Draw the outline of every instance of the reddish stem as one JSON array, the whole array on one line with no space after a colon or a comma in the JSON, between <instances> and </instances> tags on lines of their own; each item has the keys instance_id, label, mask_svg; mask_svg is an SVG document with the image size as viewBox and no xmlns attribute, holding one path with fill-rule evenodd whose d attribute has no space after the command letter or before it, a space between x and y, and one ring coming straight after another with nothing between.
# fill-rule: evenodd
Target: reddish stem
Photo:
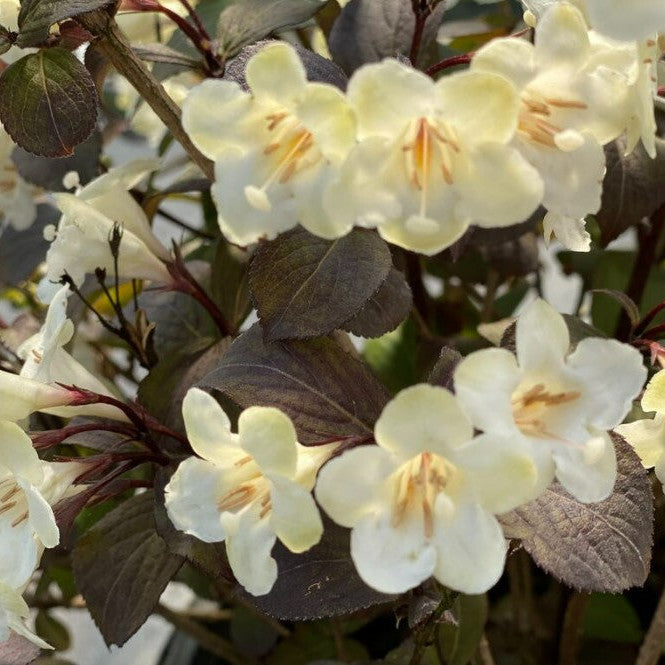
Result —
<instances>
[{"instance_id":1,"label":"reddish stem","mask_svg":"<svg viewBox=\"0 0 665 665\"><path fill-rule=\"evenodd\" d=\"M131 427L117 423L87 423L89 424L71 425L57 430L53 430L38 432L32 435L33 444L37 449L47 448L61 443L70 437L80 433L95 431L105 431L117 433L132 437L137 435L137 432Z\"/></svg>"},{"instance_id":2,"label":"reddish stem","mask_svg":"<svg viewBox=\"0 0 665 665\"><path fill-rule=\"evenodd\" d=\"M640 336L647 327L659 313L665 309L665 301L657 305L650 310L635 327L634 334Z\"/></svg>"},{"instance_id":3,"label":"reddish stem","mask_svg":"<svg viewBox=\"0 0 665 665\"><path fill-rule=\"evenodd\" d=\"M427 69L425 73L431 77L432 77L439 72L454 66L469 64L476 52L469 52L469 53L453 56L436 63Z\"/></svg>"},{"instance_id":4,"label":"reddish stem","mask_svg":"<svg viewBox=\"0 0 665 665\"><path fill-rule=\"evenodd\" d=\"M415 19L414 33L409 54L409 60L414 67L416 66L420 50L423 35L426 22L431 13L431 9L428 4L423 7L420 0L412 0L412 7Z\"/></svg>"}]
</instances>

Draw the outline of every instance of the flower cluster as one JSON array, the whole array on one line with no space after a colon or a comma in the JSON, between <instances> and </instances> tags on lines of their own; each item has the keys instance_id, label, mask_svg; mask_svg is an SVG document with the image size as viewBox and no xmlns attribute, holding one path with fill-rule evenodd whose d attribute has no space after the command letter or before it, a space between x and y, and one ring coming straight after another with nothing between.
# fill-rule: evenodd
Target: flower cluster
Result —
<instances>
[{"instance_id":1,"label":"flower cluster","mask_svg":"<svg viewBox=\"0 0 665 665\"><path fill-rule=\"evenodd\" d=\"M351 556L363 581L386 594L405 592L432 576L446 586L467 593L482 593L495 584L503 571L507 545L497 516L537 497L555 479L580 502L599 502L611 494L617 473L615 450L608 432L621 423L647 378L640 352L625 344L600 338L583 339L571 353L568 329L563 318L541 299L528 307L516 324L516 354L504 349L482 350L465 357L454 373L455 394L436 386L421 384L405 389L386 405L374 428L375 445L362 445L340 453L334 443L306 448L297 443L295 430L288 417L275 408L251 407L240 415L237 434L232 434L228 418L210 395L196 388L189 391L182 406L187 432L195 454L180 465L166 489L166 506L174 526L207 542L225 541L231 567L241 584L253 595L269 593L279 573L269 553L277 537L293 552L302 552L319 541L323 528L310 491L315 485L316 500L335 522L352 529Z\"/></svg>"},{"instance_id":2,"label":"flower cluster","mask_svg":"<svg viewBox=\"0 0 665 665\"><path fill-rule=\"evenodd\" d=\"M221 230L231 242L243 245L274 236L298 224L315 234L328 239L342 236L355 226L375 228L388 242L431 256L452 244L472 225L493 228L524 222L542 204L546 239L553 234L569 249L587 251L591 242L583 219L600 208L605 162L603 146L625 133L631 151L641 138L649 154L655 155L654 83L657 41L617 42L590 29L582 10L567 2L547 3L535 30L535 43L512 37L493 40L474 55L470 69L434 80L394 59L363 66L352 75L345 94L328 84L307 82L306 72L295 51L283 42L266 46L248 62L246 76L249 92L233 81L208 80L193 89L183 104L183 125L198 148L215 163L214 195Z\"/></svg>"}]
</instances>

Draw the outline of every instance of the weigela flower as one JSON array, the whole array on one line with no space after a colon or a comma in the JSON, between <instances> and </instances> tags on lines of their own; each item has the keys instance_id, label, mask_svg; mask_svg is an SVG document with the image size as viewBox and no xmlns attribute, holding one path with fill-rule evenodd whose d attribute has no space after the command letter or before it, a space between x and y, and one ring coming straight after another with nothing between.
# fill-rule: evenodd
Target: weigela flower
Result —
<instances>
[{"instance_id":1,"label":"weigela flower","mask_svg":"<svg viewBox=\"0 0 665 665\"><path fill-rule=\"evenodd\" d=\"M71 486L73 481L83 470L82 465L74 463L48 463L39 459L30 439L17 424L0 420L0 534L0 580L16 589L26 583L32 574L44 549L55 547L59 542L59 532L51 506L63 498Z\"/></svg>"},{"instance_id":2,"label":"weigela flower","mask_svg":"<svg viewBox=\"0 0 665 665\"><path fill-rule=\"evenodd\" d=\"M0 370L0 420L20 421L33 412L71 404L76 398L75 394L64 388L43 383L39 381Z\"/></svg>"},{"instance_id":3,"label":"weigela flower","mask_svg":"<svg viewBox=\"0 0 665 665\"><path fill-rule=\"evenodd\" d=\"M487 441L483 437L473 439L473 426L452 394L442 388L422 384L402 390L385 408L375 426L376 445L361 446L348 451L324 465L319 474L316 487L316 499L335 522L351 529L351 555L360 576L370 586L385 593L400 593L416 586L432 575L444 585L466 593L482 593L494 585L502 573L506 551L506 541L494 515L507 511L532 498L536 480L536 469L519 440Z\"/></svg>"},{"instance_id":4,"label":"weigela flower","mask_svg":"<svg viewBox=\"0 0 665 665\"><path fill-rule=\"evenodd\" d=\"M24 230L30 227L36 218L36 205L34 199L39 190L25 181L18 173L11 157L16 145L0 123L0 217L5 220L18 231Z\"/></svg>"},{"instance_id":5,"label":"weigela flower","mask_svg":"<svg viewBox=\"0 0 665 665\"><path fill-rule=\"evenodd\" d=\"M354 141L354 120L343 93L332 85L307 82L306 72L295 50L285 43L274 43L265 47L248 61L245 78L251 92L245 92L236 82L209 80L194 88L183 104L183 126L201 152L215 162L215 182L211 190L216 203L221 230L231 242L246 246L263 238L271 239L299 223L315 235L333 239L350 231L351 224L341 224L335 215L327 216L322 209L322 195Z\"/></svg>"},{"instance_id":6,"label":"weigela flower","mask_svg":"<svg viewBox=\"0 0 665 665\"><path fill-rule=\"evenodd\" d=\"M46 649L52 649L53 647L40 638L27 627L26 621L30 614L29 608L22 596L21 591L13 588L0 579L0 644L10 639L12 631L24 637L41 648Z\"/></svg>"},{"instance_id":7,"label":"weigela flower","mask_svg":"<svg viewBox=\"0 0 665 665\"><path fill-rule=\"evenodd\" d=\"M254 596L269 593L277 577L277 564L270 554L277 538L292 552L303 552L320 541L323 526L311 492L318 468L333 452L335 443L306 449L297 442L295 430L289 418L276 408L251 407L240 414L237 434L232 433L229 419L213 397L201 390L194 388L189 390L183 402L183 414L188 437L197 457L191 457L180 464L165 490L165 503L170 519L177 528L206 542L225 542L230 566L239 582Z\"/></svg>"},{"instance_id":8,"label":"weigela flower","mask_svg":"<svg viewBox=\"0 0 665 665\"><path fill-rule=\"evenodd\" d=\"M105 269L110 278L115 274L113 258L109 242L115 225L119 225L122 233L119 249L118 271L122 278L146 279L161 282L170 282L171 278L164 263L171 260L170 254L154 235L144 212L128 191L157 165L154 161L140 161L112 170L89 183L76 195L66 193L54 194L56 204L63 214L60 220L46 258L48 271L45 280L40 287L40 296L48 302L59 288L56 284L65 272L69 274L76 285L80 285L87 273L94 273L96 268Z\"/></svg>"},{"instance_id":9,"label":"weigela flower","mask_svg":"<svg viewBox=\"0 0 665 665\"><path fill-rule=\"evenodd\" d=\"M395 60L390 59L362 67L353 74L346 95L357 117L359 142L346 160L334 185L324 193L324 203L329 213L345 223L373 227L389 242L426 254L434 254L455 242L471 224L487 227L505 226L525 220L542 200L543 187L537 173L511 144L517 126L519 99L514 86L503 77L485 73L456 73L434 82L427 76Z\"/></svg>"},{"instance_id":10,"label":"weigela flower","mask_svg":"<svg viewBox=\"0 0 665 665\"><path fill-rule=\"evenodd\" d=\"M456 395L476 427L494 442L523 440L529 444L534 461L540 471L540 484L544 489L555 477L567 491L582 502L596 502L605 499L612 491L616 476L616 455L608 431L621 423L644 384L646 373L640 353L628 345L612 340L597 338L584 338L571 353L569 333L564 318L542 300L537 300L528 307L518 319L516 326L516 355L505 349L489 349L473 353L462 360L455 372L454 379Z\"/></svg>"},{"instance_id":11,"label":"weigela flower","mask_svg":"<svg viewBox=\"0 0 665 665\"><path fill-rule=\"evenodd\" d=\"M600 209L605 163L603 145L617 137L626 129L629 83L625 75L610 68L616 55L611 46L592 45L584 18L579 10L566 2L551 6L543 15L537 26L534 45L517 38L496 39L480 49L472 61L471 71L493 72L509 78L520 91L520 109L516 144L528 160L538 169L545 186L543 204L547 211L544 221L546 240L553 234L568 248L577 251L589 251L590 239L585 229L584 217Z\"/></svg>"},{"instance_id":12,"label":"weigela flower","mask_svg":"<svg viewBox=\"0 0 665 665\"><path fill-rule=\"evenodd\" d=\"M660 370L649 382L642 398L641 405L643 412L655 412L654 418L648 419L642 419L616 427L615 431L623 437L635 450L639 456L645 468L654 468L656 477L665 485L665 370Z\"/></svg>"}]
</instances>

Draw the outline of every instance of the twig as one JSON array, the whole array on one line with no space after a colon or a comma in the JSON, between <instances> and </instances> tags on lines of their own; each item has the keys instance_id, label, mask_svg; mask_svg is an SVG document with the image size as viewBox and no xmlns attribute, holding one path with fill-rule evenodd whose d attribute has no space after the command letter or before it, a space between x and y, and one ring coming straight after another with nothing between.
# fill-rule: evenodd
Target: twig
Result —
<instances>
[{"instance_id":1,"label":"twig","mask_svg":"<svg viewBox=\"0 0 665 665\"><path fill-rule=\"evenodd\" d=\"M450 57L436 63L427 69L425 73L431 77L443 70L456 66L467 64L471 62L474 52L469 52L469 53L453 56Z\"/></svg>"},{"instance_id":2,"label":"twig","mask_svg":"<svg viewBox=\"0 0 665 665\"><path fill-rule=\"evenodd\" d=\"M582 627L582 622L584 614L589 598L589 594L575 593L571 595L566 607L561 635L559 643L559 665L576 665Z\"/></svg>"},{"instance_id":3,"label":"twig","mask_svg":"<svg viewBox=\"0 0 665 665\"><path fill-rule=\"evenodd\" d=\"M640 648L635 665L656 665L660 659L665 638L665 588L661 595L650 625L644 640Z\"/></svg>"},{"instance_id":4,"label":"twig","mask_svg":"<svg viewBox=\"0 0 665 665\"><path fill-rule=\"evenodd\" d=\"M76 20L87 30L97 38L96 44L101 52L107 57L118 72L124 76L148 104L210 181L214 180L214 164L198 150L184 130L181 123L181 113L179 108L166 92L161 84L152 74L134 52L113 17L101 10L79 15Z\"/></svg>"}]
</instances>

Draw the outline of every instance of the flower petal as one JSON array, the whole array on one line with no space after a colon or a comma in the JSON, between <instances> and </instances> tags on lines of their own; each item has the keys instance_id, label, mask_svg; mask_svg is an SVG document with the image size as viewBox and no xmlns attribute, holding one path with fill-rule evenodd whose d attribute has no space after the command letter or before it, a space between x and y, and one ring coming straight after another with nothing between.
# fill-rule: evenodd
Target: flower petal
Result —
<instances>
[{"instance_id":1,"label":"flower petal","mask_svg":"<svg viewBox=\"0 0 665 665\"><path fill-rule=\"evenodd\" d=\"M611 429L621 423L631 408L633 401L639 394L647 377L647 371L643 364L642 357L637 349L617 341L598 338L588 338L581 341L575 350L567 359L567 364L576 380L587 387L581 394L588 423L602 430Z\"/></svg>"},{"instance_id":2,"label":"flower petal","mask_svg":"<svg viewBox=\"0 0 665 665\"><path fill-rule=\"evenodd\" d=\"M375 425L375 439L380 446L404 460L411 458L423 452L430 452L445 457L453 450L473 438L473 429L471 423L452 394L445 389L427 384L420 384L402 390L387 404Z\"/></svg>"},{"instance_id":3,"label":"flower petal","mask_svg":"<svg viewBox=\"0 0 665 665\"><path fill-rule=\"evenodd\" d=\"M316 499L324 510L336 523L349 528L354 527L367 513L377 511L383 499L382 489L387 479L397 466L397 461L385 450L377 446L366 445L354 448L331 460L324 465L319 473L315 488Z\"/></svg>"},{"instance_id":4,"label":"flower petal","mask_svg":"<svg viewBox=\"0 0 665 665\"><path fill-rule=\"evenodd\" d=\"M520 91L535 77L537 71L534 61L534 46L524 39L516 38L502 38L492 40L480 49L474 56L471 63L471 71L482 71L499 74L513 82Z\"/></svg>"},{"instance_id":5,"label":"flower petal","mask_svg":"<svg viewBox=\"0 0 665 665\"><path fill-rule=\"evenodd\" d=\"M586 6L592 26L600 32L616 39L630 41L643 39L661 31L665 30L665 0L659 0L615 0L586 0Z\"/></svg>"},{"instance_id":6,"label":"flower petal","mask_svg":"<svg viewBox=\"0 0 665 665\"><path fill-rule=\"evenodd\" d=\"M48 502L37 489L26 483L21 483L24 492L28 503L28 517L30 524L36 535L46 548L52 548L58 546L60 539L60 534L51 505Z\"/></svg>"},{"instance_id":7,"label":"flower petal","mask_svg":"<svg viewBox=\"0 0 665 665\"><path fill-rule=\"evenodd\" d=\"M25 584L31 577L38 563L42 547L38 548L33 529L28 520L25 520L13 528L8 522L0 522L0 541L2 550L0 557L0 579L14 588L18 588Z\"/></svg>"},{"instance_id":8,"label":"flower petal","mask_svg":"<svg viewBox=\"0 0 665 665\"><path fill-rule=\"evenodd\" d=\"M507 544L500 526L496 519L479 505L472 502L458 504L450 517L446 517L449 510L439 512L437 501L433 542L438 553L434 575L438 581L452 589L471 594L477 594L485 592L497 582L503 571L507 548Z\"/></svg>"},{"instance_id":9,"label":"flower petal","mask_svg":"<svg viewBox=\"0 0 665 665\"><path fill-rule=\"evenodd\" d=\"M586 252L590 251L591 241L591 236L586 230L586 224L584 218L577 219L548 211L543 219L543 223L544 237L546 244L550 243L552 235L568 250L579 252Z\"/></svg>"},{"instance_id":10,"label":"flower petal","mask_svg":"<svg viewBox=\"0 0 665 665\"><path fill-rule=\"evenodd\" d=\"M567 491L582 503L594 503L604 500L611 494L616 480L617 464L614 446L609 436L604 432L599 432L580 446L572 446L563 444L555 447L552 453L556 466L556 478Z\"/></svg>"},{"instance_id":11,"label":"flower petal","mask_svg":"<svg viewBox=\"0 0 665 665\"><path fill-rule=\"evenodd\" d=\"M514 355L505 349L486 349L469 354L458 365L454 374L455 394L476 427L483 430L497 433L501 431L511 434L515 432L515 427L511 402L511 395L519 384L522 376Z\"/></svg>"},{"instance_id":12,"label":"flower petal","mask_svg":"<svg viewBox=\"0 0 665 665\"><path fill-rule=\"evenodd\" d=\"M292 106L296 99L303 91L307 82L306 71L294 48L283 42L273 42L263 48L248 61L245 74L247 83L255 100L266 105Z\"/></svg>"},{"instance_id":13,"label":"flower petal","mask_svg":"<svg viewBox=\"0 0 665 665\"><path fill-rule=\"evenodd\" d=\"M256 596L268 594L277 579L277 563L270 555L276 540L276 536L268 518L258 519L257 510L252 506L237 514L227 513L222 514L222 521L227 534L226 543L226 550L231 568L239 583L251 594Z\"/></svg>"},{"instance_id":14,"label":"flower petal","mask_svg":"<svg viewBox=\"0 0 665 665\"><path fill-rule=\"evenodd\" d=\"M537 299L528 306L517 320L516 335L516 352L519 365L522 371L530 373L551 372L562 366L564 358L569 349L570 341L568 329L562 316L542 299Z\"/></svg>"},{"instance_id":15,"label":"flower petal","mask_svg":"<svg viewBox=\"0 0 665 665\"><path fill-rule=\"evenodd\" d=\"M347 89L347 97L356 114L358 122L358 137L360 141L373 136L381 136L391 139L404 130L408 123L420 117L427 117L431 115L436 105L436 95L434 83L424 74L393 59L386 59L379 63L366 65L358 69L352 76Z\"/></svg>"},{"instance_id":16,"label":"flower petal","mask_svg":"<svg viewBox=\"0 0 665 665\"><path fill-rule=\"evenodd\" d=\"M665 413L665 370L661 370L654 375L649 382L645 390L641 403L642 409L646 412L654 411L658 413Z\"/></svg>"},{"instance_id":17,"label":"flower petal","mask_svg":"<svg viewBox=\"0 0 665 665\"><path fill-rule=\"evenodd\" d=\"M187 393L182 404L182 411L188 438L195 453L205 460L222 464L234 463L240 452L239 448L238 437L231 432L231 424L228 417L219 404L211 395L198 388L190 388ZM229 459L230 449L234 449L235 454L233 460Z\"/></svg>"},{"instance_id":18,"label":"flower petal","mask_svg":"<svg viewBox=\"0 0 665 665\"><path fill-rule=\"evenodd\" d=\"M294 478L297 462L297 435L292 422L289 417L277 408L255 406L242 411L238 421L238 437L239 443L243 450L250 454L264 473L277 474L290 478Z\"/></svg>"},{"instance_id":19,"label":"flower petal","mask_svg":"<svg viewBox=\"0 0 665 665\"><path fill-rule=\"evenodd\" d=\"M270 520L278 539L292 552L299 553L307 550L320 541L323 531L323 526L318 509L311 493L296 483L279 476L270 477L272 485L270 495L272 509Z\"/></svg>"},{"instance_id":20,"label":"flower petal","mask_svg":"<svg viewBox=\"0 0 665 665\"><path fill-rule=\"evenodd\" d=\"M383 593L403 593L428 579L433 573L436 561L436 549L425 538L421 519L417 515L407 516L397 528L393 526L391 513L384 510L366 515L353 529L351 535L351 555L359 575L367 585Z\"/></svg>"},{"instance_id":21,"label":"flower petal","mask_svg":"<svg viewBox=\"0 0 665 665\"><path fill-rule=\"evenodd\" d=\"M659 464L665 457L665 414L657 413L655 418L639 420L616 427L614 431L624 438L635 450L645 468L652 468Z\"/></svg>"},{"instance_id":22,"label":"flower petal","mask_svg":"<svg viewBox=\"0 0 665 665\"><path fill-rule=\"evenodd\" d=\"M539 21L535 34L535 54L537 65L543 68L569 67L575 69L584 65L589 55L590 45L587 26L583 15L577 8L566 2L561 2L548 9Z\"/></svg>"},{"instance_id":23,"label":"flower petal","mask_svg":"<svg viewBox=\"0 0 665 665\"><path fill-rule=\"evenodd\" d=\"M218 504L223 490L221 486L223 481L220 469L210 462L191 457L181 463L171 478L165 489L165 506L170 519L177 529L195 536L205 542L218 542L225 540L226 534L221 522Z\"/></svg>"}]
</instances>

